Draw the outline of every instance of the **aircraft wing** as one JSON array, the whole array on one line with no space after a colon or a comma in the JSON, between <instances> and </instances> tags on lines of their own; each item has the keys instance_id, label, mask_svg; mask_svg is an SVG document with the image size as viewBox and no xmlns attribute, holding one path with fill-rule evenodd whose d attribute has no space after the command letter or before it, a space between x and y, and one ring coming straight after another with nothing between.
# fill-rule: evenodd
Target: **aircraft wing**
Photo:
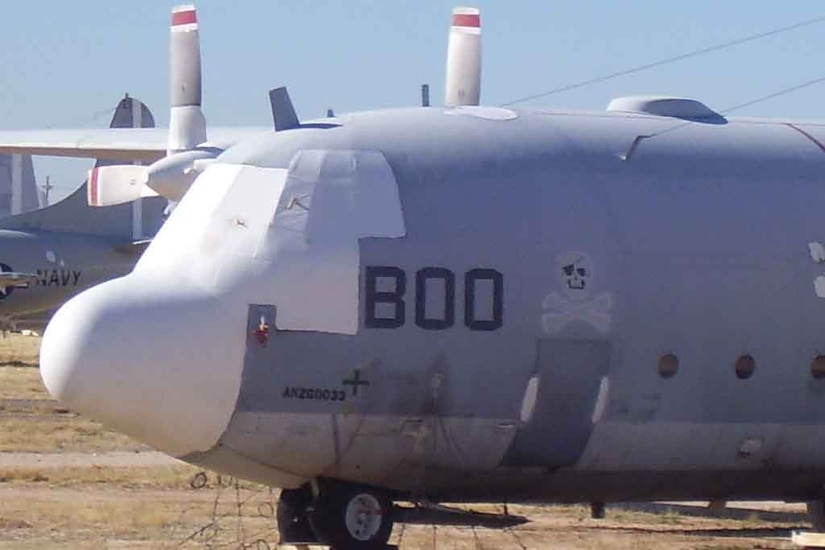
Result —
<instances>
[{"instance_id":1,"label":"aircraft wing","mask_svg":"<svg viewBox=\"0 0 825 550\"><path fill-rule=\"evenodd\" d=\"M126 162L138 161L153 162L166 156L168 137L168 128L109 128L104 129L45 130L0 131L0 153L14 153L66 157L103 159ZM209 128L210 140L203 145L225 149L241 140L251 136L271 132L271 128Z\"/></svg>"},{"instance_id":2,"label":"aircraft wing","mask_svg":"<svg viewBox=\"0 0 825 550\"><path fill-rule=\"evenodd\" d=\"M25 287L32 283L37 281L39 277L38 275L34 274L11 272L0 272L0 291L9 287Z\"/></svg>"}]
</instances>

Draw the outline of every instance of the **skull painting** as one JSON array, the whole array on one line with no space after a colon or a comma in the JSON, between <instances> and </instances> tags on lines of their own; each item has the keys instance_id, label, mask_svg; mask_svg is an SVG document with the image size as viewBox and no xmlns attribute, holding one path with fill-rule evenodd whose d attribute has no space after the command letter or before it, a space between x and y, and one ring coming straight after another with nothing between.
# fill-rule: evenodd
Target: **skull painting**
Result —
<instances>
[{"instance_id":1,"label":"skull painting","mask_svg":"<svg viewBox=\"0 0 825 550\"><path fill-rule=\"evenodd\" d=\"M592 269L590 260L586 255L579 253L569 253L559 257L557 263L559 270L560 279L564 289L568 291L584 291L588 289L592 278Z\"/></svg>"},{"instance_id":2,"label":"skull painting","mask_svg":"<svg viewBox=\"0 0 825 550\"><path fill-rule=\"evenodd\" d=\"M542 302L541 324L546 334L557 334L573 323L581 329L581 324L586 325L601 333L611 332L612 323L613 295L608 291L601 291L594 296L594 290L601 286L601 281L596 279L596 271L589 256L580 252L569 252L558 255L555 265L558 281L561 286L561 292L551 291Z\"/></svg>"}]
</instances>

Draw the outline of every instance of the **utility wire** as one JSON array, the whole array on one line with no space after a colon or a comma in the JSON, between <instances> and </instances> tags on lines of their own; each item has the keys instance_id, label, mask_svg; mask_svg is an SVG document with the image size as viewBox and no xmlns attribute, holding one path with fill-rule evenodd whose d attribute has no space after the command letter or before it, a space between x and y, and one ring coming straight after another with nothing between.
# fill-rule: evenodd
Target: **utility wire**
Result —
<instances>
[{"instance_id":1,"label":"utility wire","mask_svg":"<svg viewBox=\"0 0 825 550\"><path fill-rule=\"evenodd\" d=\"M825 82L825 76L821 76L796 85L794 85L786 88L746 102L733 106L721 112L726 115L738 110L776 98L784 95L789 94L814 85Z\"/></svg>"},{"instance_id":2,"label":"utility wire","mask_svg":"<svg viewBox=\"0 0 825 550\"><path fill-rule=\"evenodd\" d=\"M501 104L501 108L529 101L603 82L620 77L641 72L650 69L696 57L773 36L805 27L825 22L825 14L793 24L751 35L723 43L710 46L689 52L648 63L628 68L622 70L570 84L561 86L547 91L530 95Z\"/></svg>"}]
</instances>

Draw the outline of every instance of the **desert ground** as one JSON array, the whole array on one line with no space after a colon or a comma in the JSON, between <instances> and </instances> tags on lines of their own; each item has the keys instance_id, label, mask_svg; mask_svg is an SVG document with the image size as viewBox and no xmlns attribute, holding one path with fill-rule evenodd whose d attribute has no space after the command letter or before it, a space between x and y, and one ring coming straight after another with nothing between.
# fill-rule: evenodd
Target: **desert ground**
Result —
<instances>
[{"instance_id":1,"label":"desert ground","mask_svg":"<svg viewBox=\"0 0 825 550\"><path fill-rule=\"evenodd\" d=\"M183 548L276 549L278 540L274 516L277 490L213 474L176 461L122 435L110 431L93 420L73 413L52 400L43 387L37 370L39 338L10 334L0 338L0 549ZM391 542L403 549L631 549L790 549L790 531L808 528L803 505L778 503L730 503L728 508L711 517L702 502L609 505L605 520L591 520L589 506L509 506L509 512L531 518L529 523L504 530L465 526L396 525ZM468 507L483 512L500 512L502 507L478 505Z\"/></svg>"}]
</instances>

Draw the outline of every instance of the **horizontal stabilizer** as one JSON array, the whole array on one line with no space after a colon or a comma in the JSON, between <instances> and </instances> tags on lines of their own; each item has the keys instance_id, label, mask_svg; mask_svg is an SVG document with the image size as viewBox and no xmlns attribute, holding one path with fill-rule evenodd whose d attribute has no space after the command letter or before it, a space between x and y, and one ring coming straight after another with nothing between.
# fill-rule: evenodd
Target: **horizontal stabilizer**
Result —
<instances>
[{"instance_id":1,"label":"horizontal stabilizer","mask_svg":"<svg viewBox=\"0 0 825 550\"><path fill-rule=\"evenodd\" d=\"M147 170L146 166L130 165L98 166L90 171L87 200L90 206L110 206L130 202L143 197L157 196L157 194L145 185L147 178Z\"/></svg>"},{"instance_id":2,"label":"horizontal stabilizer","mask_svg":"<svg viewBox=\"0 0 825 550\"><path fill-rule=\"evenodd\" d=\"M39 278L39 276L35 274L11 272L0 272L0 289L4 289L10 287L26 287L30 284L36 282Z\"/></svg>"}]
</instances>

